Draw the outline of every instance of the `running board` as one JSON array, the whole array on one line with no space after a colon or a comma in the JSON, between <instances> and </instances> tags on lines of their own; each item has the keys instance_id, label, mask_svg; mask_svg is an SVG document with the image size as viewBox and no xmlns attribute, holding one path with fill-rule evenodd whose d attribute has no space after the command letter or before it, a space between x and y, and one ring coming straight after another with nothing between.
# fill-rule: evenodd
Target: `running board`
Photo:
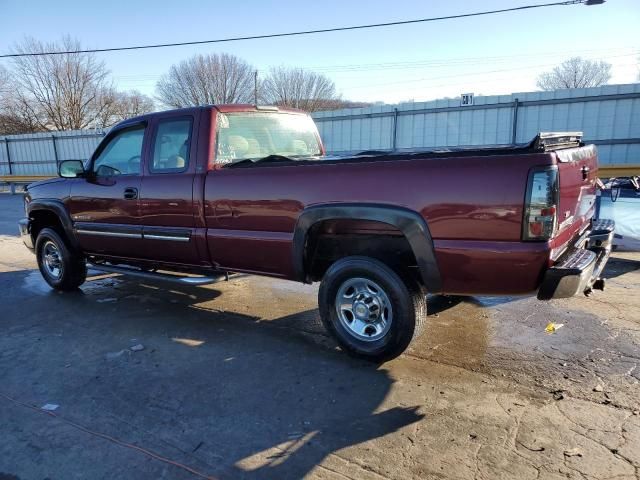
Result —
<instances>
[{"instance_id":1,"label":"running board","mask_svg":"<svg viewBox=\"0 0 640 480\"><path fill-rule=\"evenodd\" d=\"M157 280L170 282L184 285L197 286L211 284L228 278L227 274L223 273L216 277L188 276L183 276L161 273L144 271L134 268L88 263L89 268L100 271L110 273L115 273L133 276L149 280Z\"/></svg>"}]
</instances>

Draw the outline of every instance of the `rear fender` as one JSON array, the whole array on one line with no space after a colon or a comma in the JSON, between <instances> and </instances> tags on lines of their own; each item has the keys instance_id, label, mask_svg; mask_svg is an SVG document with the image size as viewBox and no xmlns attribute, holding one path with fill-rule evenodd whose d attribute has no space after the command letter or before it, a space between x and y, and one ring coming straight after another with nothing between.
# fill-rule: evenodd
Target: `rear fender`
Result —
<instances>
[{"instance_id":1,"label":"rear fender","mask_svg":"<svg viewBox=\"0 0 640 480\"><path fill-rule=\"evenodd\" d=\"M412 250L417 262L423 282L429 292L439 292L443 289L431 235L427 223L417 212L404 208L385 205L367 204L345 204L317 205L304 210L298 218L295 228L293 242L293 263L295 275L299 281L308 282L308 265L305 265L305 255L309 231L314 224L327 220L346 219L371 221L385 223L396 227L406 238Z\"/></svg>"}]
</instances>

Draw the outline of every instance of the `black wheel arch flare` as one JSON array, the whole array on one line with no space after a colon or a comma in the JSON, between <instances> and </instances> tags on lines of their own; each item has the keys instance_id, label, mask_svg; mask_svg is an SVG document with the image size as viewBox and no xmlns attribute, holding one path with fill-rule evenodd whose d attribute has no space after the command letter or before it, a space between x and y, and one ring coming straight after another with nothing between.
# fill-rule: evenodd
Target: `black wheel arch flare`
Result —
<instances>
[{"instance_id":1,"label":"black wheel arch flare","mask_svg":"<svg viewBox=\"0 0 640 480\"><path fill-rule=\"evenodd\" d=\"M73 228L73 222L69 213L64 204L61 200L53 199L34 199L28 204L27 211L30 218L33 213L40 211L48 211L54 213L58 218L71 247L78 250L80 247Z\"/></svg>"},{"instance_id":2,"label":"black wheel arch flare","mask_svg":"<svg viewBox=\"0 0 640 480\"><path fill-rule=\"evenodd\" d=\"M307 265L305 265L305 253L308 232L313 225L326 220L345 219L361 220L382 222L396 227L405 236L416 258L423 282L429 292L434 293L442 291L442 285L431 234L425 219L415 211L402 207L374 204L348 203L333 203L335 204L316 205L306 208L299 216L295 226L293 242L293 263L296 279L307 283Z\"/></svg>"}]
</instances>

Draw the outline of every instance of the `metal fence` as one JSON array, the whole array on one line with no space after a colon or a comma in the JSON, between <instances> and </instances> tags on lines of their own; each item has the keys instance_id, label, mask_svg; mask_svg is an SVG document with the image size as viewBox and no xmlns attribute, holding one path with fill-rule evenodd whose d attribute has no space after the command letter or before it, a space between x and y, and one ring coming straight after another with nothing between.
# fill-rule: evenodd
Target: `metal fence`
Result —
<instances>
[{"instance_id":1,"label":"metal fence","mask_svg":"<svg viewBox=\"0 0 640 480\"><path fill-rule=\"evenodd\" d=\"M527 142L540 131L583 131L585 140L597 144L602 165L640 165L640 84L612 85L594 88L520 93L497 96L476 96L472 105L461 106L459 98L313 113L328 153L350 153L366 150L400 150L407 151L426 148L507 144ZM80 130L75 131L29 134L0 137L0 175L35 176L55 175L59 161L71 159L87 160L106 132L101 130Z\"/></svg>"},{"instance_id":2,"label":"metal fence","mask_svg":"<svg viewBox=\"0 0 640 480\"><path fill-rule=\"evenodd\" d=\"M0 175L33 176L52 176L57 174L57 165L60 161L74 159L84 160L88 159L106 132L101 130L79 130L73 131L25 134L0 137Z\"/></svg>"},{"instance_id":3,"label":"metal fence","mask_svg":"<svg viewBox=\"0 0 640 480\"><path fill-rule=\"evenodd\" d=\"M396 150L409 151L424 148L510 144L529 142L539 131L583 131L585 141L598 145L600 162L604 165L640 165L640 83L581 89L571 89L546 92L530 92L496 96L476 96L472 105L462 106L460 99L447 99L314 113L313 115L328 152L338 154L369 150Z\"/></svg>"}]
</instances>

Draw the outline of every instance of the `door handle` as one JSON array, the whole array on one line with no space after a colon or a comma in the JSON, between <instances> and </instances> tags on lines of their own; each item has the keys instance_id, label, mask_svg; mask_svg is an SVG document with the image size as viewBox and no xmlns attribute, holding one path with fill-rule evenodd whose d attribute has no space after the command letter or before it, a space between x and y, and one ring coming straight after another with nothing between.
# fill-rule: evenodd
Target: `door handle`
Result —
<instances>
[{"instance_id":1,"label":"door handle","mask_svg":"<svg viewBox=\"0 0 640 480\"><path fill-rule=\"evenodd\" d=\"M136 188L128 187L130 188L125 188L124 193L124 198L127 199L137 199L138 197L138 189Z\"/></svg>"}]
</instances>

